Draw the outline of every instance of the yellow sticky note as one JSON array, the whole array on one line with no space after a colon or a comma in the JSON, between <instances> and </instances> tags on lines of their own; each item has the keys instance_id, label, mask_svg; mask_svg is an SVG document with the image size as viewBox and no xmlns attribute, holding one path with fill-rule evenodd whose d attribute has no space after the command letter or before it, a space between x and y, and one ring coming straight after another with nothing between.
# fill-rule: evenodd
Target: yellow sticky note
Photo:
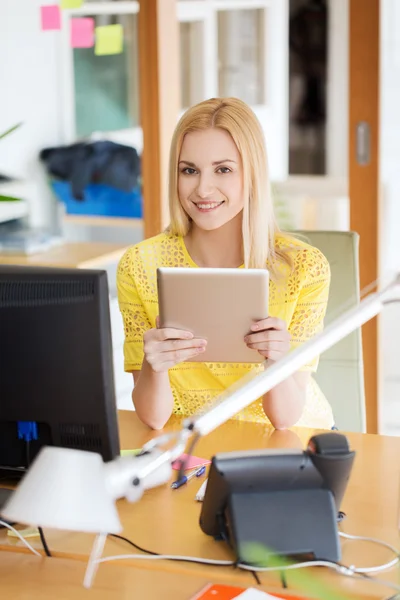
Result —
<instances>
[{"instance_id":1,"label":"yellow sticky note","mask_svg":"<svg viewBox=\"0 0 400 600\"><path fill-rule=\"evenodd\" d=\"M81 7L83 3L83 0L61 0L61 8L64 9L75 9Z\"/></svg>"},{"instance_id":2,"label":"yellow sticky note","mask_svg":"<svg viewBox=\"0 0 400 600\"><path fill-rule=\"evenodd\" d=\"M123 27L119 24L113 24L115 25L100 26L95 29L96 42L95 45L95 55L106 55L121 54L123 51Z\"/></svg>"},{"instance_id":3,"label":"yellow sticky note","mask_svg":"<svg viewBox=\"0 0 400 600\"><path fill-rule=\"evenodd\" d=\"M30 538L39 536L39 530L36 528L27 528L23 529L20 529L19 532L21 536L25 539L26 538ZM18 538L17 534L13 531L8 529L7 534L8 536Z\"/></svg>"},{"instance_id":4,"label":"yellow sticky note","mask_svg":"<svg viewBox=\"0 0 400 600\"><path fill-rule=\"evenodd\" d=\"M140 447L139 449L131 449L121 450L120 453L121 456L136 455L141 451Z\"/></svg>"}]
</instances>

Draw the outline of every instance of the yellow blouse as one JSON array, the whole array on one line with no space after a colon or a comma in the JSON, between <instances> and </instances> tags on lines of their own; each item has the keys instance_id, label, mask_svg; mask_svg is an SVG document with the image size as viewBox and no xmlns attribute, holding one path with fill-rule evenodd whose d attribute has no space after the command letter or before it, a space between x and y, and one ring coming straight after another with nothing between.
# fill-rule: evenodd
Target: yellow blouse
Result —
<instances>
[{"instance_id":1,"label":"yellow blouse","mask_svg":"<svg viewBox=\"0 0 400 600\"><path fill-rule=\"evenodd\" d=\"M143 358L143 336L145 331L154 327L158 309L156 271L157 267L197 267L189 255L182 237L165 232L148 239L128 249L120 260L117 275L117 284L119 304L124 324L125 337L124 348L124 369L129 372L141 369ZM320 251L300 240L279 235L276 239L276 249L285 249L292 259L293 267L276 259L274 264L266 265L276 269L280 276L270 281L269 300L269 315L285 320L291 336L291 345L293 349L312 337L322 329L328 298L330 279L330 270L328 261ZM219 394L251 370L262 370L262 366L251 364L184 362L170 369L169 376L174 402L174 413L189 416L197 412ZM307 391L307 398L303 413L296 425L300 426L330 429L334 424L331 408L314 379L311 378ZM269 423L260 399L237 415L237 419ZM317 359L303 369L313 371L317 369Z\"/></svg>"}]
</instances>

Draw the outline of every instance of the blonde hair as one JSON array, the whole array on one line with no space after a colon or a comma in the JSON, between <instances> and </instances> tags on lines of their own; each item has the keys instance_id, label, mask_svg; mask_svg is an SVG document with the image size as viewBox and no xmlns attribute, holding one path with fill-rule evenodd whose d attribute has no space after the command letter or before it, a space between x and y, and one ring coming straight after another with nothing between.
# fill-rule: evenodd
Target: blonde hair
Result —
<instances>
[{"instance_id":1,"label":"blonde hair","mask_svg":"<svg viewBox=\"0 0 400 600\"><path fill-rule=\"evenodd\" d=\"M275 250L275 237L279 229L275 219L269 179L267 155L264 135L260 124L255 114L247 104L236 98L214 98L202 102L188 109L178 122L171 143L169 166L169 197L170 219L169 232L176 235L186 236L190 228L190 219L182 207L178 195L178 163L184 138L187 133L213 128L219 128L229 133L237 147L242 159L244 184L244 201L242 232L243 255L245 268L266 268L267 262L277 254Z\"/></svg>"}]
</instances>

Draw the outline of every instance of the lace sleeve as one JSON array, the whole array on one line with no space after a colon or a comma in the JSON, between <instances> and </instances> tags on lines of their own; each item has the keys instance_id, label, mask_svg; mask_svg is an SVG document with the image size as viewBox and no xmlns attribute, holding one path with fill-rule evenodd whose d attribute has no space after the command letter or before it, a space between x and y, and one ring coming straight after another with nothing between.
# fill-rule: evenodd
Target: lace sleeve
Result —
<instances>
[{"instance_id":1,"label":"lace sleeve","mask_svg":"<svg viewBox=\"0 0 400 600\"><path fill-rule=\"evenodd\" d=\"M133 259L131 250L127 250L119 262L117 273L117 286L119 306L123 321L125 338L124 343L124 369L129 372L135 370L140 370L143 362L143 333L151 327L149 319L139 295L135 281Z\"/></svg>"},{"instance_id":2,"label":"lace sleeve","mask_svg":"<svg viewBox=\"0 0 400 600\"><path fill-rule=\"evenodd\" d=\"M289 328L291 336L291 349L294 349L310 339L318 333L323 330L324 320L329 296L330 276L330 267L328 261L322 253L314 247L307 251L307 259L301 262L301 272L300 276L304 278L304 282L300 289L298 299ZM316 371L318 365L319 359L316 358L300 370Z\"/></svg>"}]
</instances>

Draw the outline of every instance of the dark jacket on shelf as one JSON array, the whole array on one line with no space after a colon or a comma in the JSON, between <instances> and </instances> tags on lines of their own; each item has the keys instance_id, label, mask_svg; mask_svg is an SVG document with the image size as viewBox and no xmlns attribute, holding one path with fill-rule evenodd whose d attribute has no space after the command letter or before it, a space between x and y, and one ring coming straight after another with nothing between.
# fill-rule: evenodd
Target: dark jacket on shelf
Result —
<instances>
[{"instance_id":1,"label":"dark jacket on shelf","mask_svg":"<svg viewBox=\"0 0 400 600\"><path fill-rule=\"evenodd\" d=\"M140 158L135 148L108 141L98 141L90 143L78 143L68 146L43 149L40 154L40 159L46 166L48 173L53 177L70 182L71 186L71 192L74 198L80 200L84 200L84 188L91 183L102 183L129 192L137 185L140 172Z\"/></svg>"}]
</instances>

